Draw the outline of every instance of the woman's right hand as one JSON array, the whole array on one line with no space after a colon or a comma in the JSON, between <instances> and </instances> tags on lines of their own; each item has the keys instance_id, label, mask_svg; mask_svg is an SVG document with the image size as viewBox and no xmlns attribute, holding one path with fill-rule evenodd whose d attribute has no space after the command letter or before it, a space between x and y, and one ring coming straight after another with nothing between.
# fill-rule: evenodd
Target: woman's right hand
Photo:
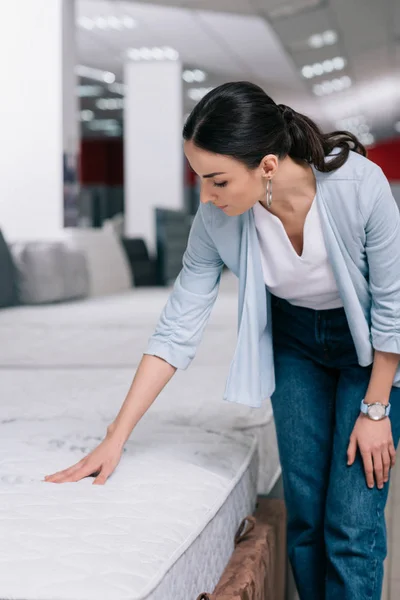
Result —
<instances>
[{"instance_id":1,"label":"woman's right hand","mask_svg":"<svg viewBox=\"0 0 400 600\"><path fill-rule=\"evenodd\" d=\"M91 475L97 475L92 484L103 485L116 468L121 458L123 451L123 445L112 436L111 427L109 427L105 439L91 452L77 463L66 469L46 476L43 481L55 483L76 482Z\"/></svg>"}]
</instances>

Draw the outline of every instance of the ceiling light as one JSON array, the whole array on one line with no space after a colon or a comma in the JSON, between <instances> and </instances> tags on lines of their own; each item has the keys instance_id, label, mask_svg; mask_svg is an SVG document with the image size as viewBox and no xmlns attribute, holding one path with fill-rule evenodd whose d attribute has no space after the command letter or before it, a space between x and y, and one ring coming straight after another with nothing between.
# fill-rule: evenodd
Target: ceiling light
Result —
<instances>
[{"instance_id":1,"label":"ceiling light","mask_svg":"<svg viewBox=\"0 0 400 600\"><path fill-rule=\"evenodd\" d=\"M364 115L358 115L356 116L352 116L336 121L335 126L337 130L343 130L348 131L355 135L359 139L362 144L367 145L371 145L375 141L373 135L371 134L370 127Z\"/></svg>"},{"instance_id":2,"label":"ceiling light","mask_svg":"<svg viewBox=\"0 0 400 600\"><path fill-rule=\"evenodd\" d=\"M110 92L120 95L120 96L124 96L126 92L126 85L122 83L115 82L108 85L108 88Z\"/></svg>"},{"instance_id":3,"label":"ceiling light","mask_svg":"<svg viewBox=\"0 0 400 600\"><path fill-rule=\"evenodd\" d=\"M313 71L315 76L319 76L323 74L324 72L324 68L322 64L320 63L315 63L313 66Z\"/></svg>"},{"instance_id":4,"label":"ceiling light","mask_svg":"<svg viewBox=\"0 0 400 600\"><path fill-rule=\"evenodd\" d=\"M190 88L187 93L188 97L192 100L197 101L201 100L201 99L214 88L211 87L209 88Z\"/></svg>"},{"instance_id":5,"label":"ceiling light","mask_svg":"<svg viewBox=\"0 0 400 600\"><path fill-rule=\"evenodd\" d=\"M345 89L350 87L352 85L352 81L350 77L348 76L344 76L340 78L340 82L341 81L343 86Z\"/></svg>"},{"instance_id":6,"label":"ceiling light","mask_svg":"<svg viewBox=\"0 0 400 600\"><path fill-rule=\"evenodd\" d=\"M193 83L194 81L194 76L192 71L186 70L188 71L184 71L182 75L183 80L187 82L188 83Z\"/></svg>"},{"instance_id":7,"label":"ceiling light","mask_svg":"<svg viewBox=\"0 0 400 600\"><path fill-rule=\"evenodd\" d=\"M314 77L314 70L312 66L308 65L307 65L302 68L302 74L305 78L309 79Z\"/></svg>"},{"instance_id":8,"label":"ceiling light","mask_svg":"<svg viewBox=\"0 0 400 600\"><path fill-rule=\"evenodd\" d=\"M122 22L125 27L129 29L133 29L136 25L136 23L134 19L132 17L128 16L124 16L123 18L122 16Z\"/></svg>"},{"instance_id":9,"label":"ceiling light","mask_svg":"<svg viewBox=\"0 0 400 600\"><path fill-rule=\"evenodd\" d=\"M334 58L331 61L335 70L340 70L344 69L347 63L347 61L342 57L339 56Z\"/></svg>"},{"instance_id":10,"label":"ceiling light","mask_svg":"<svg viewBox=\"0 0 400 600\"><path fill-rule=\"evenodd\" d=\"M341 91L344 87L342 81L339 79L333 79L332 82L331 81L333 91Z\"/></svg>"},{"instance_id":11,"label":"ceiling light","mask_svg":"<svg viewBox=\"0 0 400 600\"><path fill-rule=\"evenodd\" d=\"M325 60L322 64L323 70L328 73L329 73L336 69L332 60Z\"/></svg>"},{"instance_id":12,"label":"ceiling light","mask_svg":"<svg viewBox=\"0 0 400 600\"><path fill-rule=\"evenodd\" d=\"M155 58L157 60L162 60L164 57L164 53L162 49L160 48L153 48L152 50L153 58Z\"/></svg>"},{"instance_id":13,"label":"ceiling light","mask_svg":"<svg viewBox=\"0 0 400 600\"><path fill-rule=\"evenodd\" d=\"M317 62L312 65L305 65L302 69L302 73L303 77L310 79L311 78L320 76L326 73L330 73L336 70L342 70L347 64L344 58L339 56L334 58L330 60L326 60L321 63Z\"/></svg>"},{"instance_id":14,"label":"ceiling light","mask_svg":"<svg viewBox=\"0 0 400 600\"><path fill-rule=\"evenodd\" d=\"M115 119L96 119L88 123L88 128L94 131L115 130L115 131L120 130L119 122Z\"/></svg>"},{"instance_id":15,"label":"ceiling light","mask_svg":"<svg viewBox=\"0 0 400 600\"><path fill-rule=\"evenodd\" d=\"M360 135L359 134L359 139L362 144L367 146L371 145L375 142L375 138L374 137L371 133L366 133L368 134Z\"/></svg>"},{"instance_id":16,"label":"ceiling light","mask_svg":"<svg viewBox=\"0 0 400 600\"><path fill-rule=\"evenodd\" d=\"M195 79L196 80L194 81L201 82L205 81L207 76L205 72L199 69L195 69L193 72Z\"/></svg>"},{"instance_id":17,"label":"ceiling light","mask_svg":"<svg viewBox=\"0 0 400 600\"><path fill-rule=\"evenodd\" d=\"M320 4L320 0L296 0L296 2L288 3L282 5L272 9L268 11L268 16L272 19L279 19L285 17L293 16L302 12L308 9L316 7Z\"/></svg>"},{"instance_id":18,"label":"ceiling light","mask_svg":"<svg viewBox=\"0 0 400 600\"><path fill-rule=\"evenodd\" d=\"M175 49L168 47L164 47L163 49L165 57L169 59L170 60L176 60L179 58L179 54Z\"/></svg>"},{"instance_id":19,"label":"ceiling light","mask_svg":"<svg viewBox=\"0 0 400 600\"><path fill-rule=\"evenodd\" d=\"M108 22L106 18L101 16L94 18L94 20L95 26L100 29L106 29L108 26Z\"/></svg>"},{"instance_id":20,"label":"ceiling light","mask_svg":"<svg viewBox=\"0 0 400 600\"><path fill-rule=\"evenodd\" d=\"M332 45L336 43L338 37L336 32L332 30L326 30L322 35L323 41L325 45Z\"/></svg>"},{"instance_id":21,"label":"ceiling light","mask_svg":"<svg viewBox=\"0 0 400 600\"><path fill-rule=\"evenodd\" d=\"M110 84L115 81L115 76L112 72L104 71L82 65L77 65L75 69L76 74L82 77L84 77L98 81L103 81Z\"/></svg>"},{"instance_id":22,"label":"ceiling light","mask_svg":"<svg viewBox=\"0 0 400 600\"><path fill-rule=\"evenodd\" d=\"M77 88L77 92L78 96L82 98L85 97L94 97L102 95L103 91L103 87L98 85L79 85Z\"/></svg>"},{"instance_id":23,"label":"ceiling light","mask_svg":"<svg viewBox=\"0 0 400 600\"><path fill-rule=\"evenodd\" d=\"M135 61L146 60L171 60L176 61L179 57L179 53L175 49L168 47L155 47L153 48L143 47L141 48L131 48L127 50L127 54L128 58Z\"/></svg>"},{"instance_id":24,"label":"ceiling light","mask_svg":"<svg viewBox=\"0 0 400 600\"><path fill-rule=\"evenodd\" d=\"M110 16L107 20L108 27L115 29L120 30L123 28L123 24L121 21L121 20L114 16Z\"/></svg>"},{"instance_id":25,"label":"ceiling light","mask_svg":"<svg viewBox=\"0 0 400 600\"><path fill-rule=\"evenodd\" d=\"M308 45L312 48L317 49L321 48L326 45L332 45L336 43L338 38L337 33L332 30L328 30L321 33L312 35L308 40Z\"/></svg>"},{"instance_id":26,"label":"ceiling light","mask_svg":"<svg viewBox=\"0 0 400 600\"><path fill-rule=\"evenodd\" d=\"M124 99L120 98L101 98L96 101L96 106L101 110L120 110L124 108Z\"/></svg>"},{"instance_id":27,"label":"ceiling light","mask_svg":"<svg viewBox=\"0 0 400 600\"><path fill-rule=\"evenodd\" d=\"M88 30L92 30L95 26L95 24L93 20L87 17L83 17L85 16L78 18L77 23L79 26L83 28Z\"/></svg>"},{"instance_id":28,"label":"ceiling light","mask_svg":"<svg viewBox=\"0 0 400 600\"><path fill-rule=\"evenodd\" d=\"M182 75L182 78L188 83L198 82L200 83L205 81L207 76L205 72L201 70L197 69L193 70L185 70Z\"/></svg>"},{"instance_id":29,"label":"ceiling light","mask_svg":"<svg viewBox=\"0 0 400 600\"><path fill-rule=\"evenodd\" d=\"M320 84L315 84L313 87L313 93L317 96L322 96L324 93Z\"/></svg>"},{"instance_id":30,"label":"ceiling light","mask_svg":"<svg viewBox=\"0 0 400 600\"><path fill-rule=\"evenodd\" d=\"M88 122L93 120L94 116L94 112L90 110L82 110L80 113L80 120L84 122Z\"/></svg>"},{"instance_id":31,"label":"ceiling light","mask_svg":"<svg viewBox=\"0 0 400 600\"><path fill-rule=\"evenodd\" d=\"M327 95L336 92L342 91L350 87L352 84L351 78L347 76L343 76L343 77L325 81L322 82L313 86L313 93L318 96Z\"/></svg>"},{"instance_id":32,"label":"ceiling light","mask_svg":"<svg viewBox=\"0 0 400 600\"><path fill-rule=\"evenodd\" d=\"M137 24L135 20L131 16L127 15L120 17L113 15L99 15L92 18L82 16L77 19L77 25L87 30L92 30L96 28L103 30L112 29L116 30L127 29L133 29Z\"/></svg>"},{"instance_id":33,"label":"ceiling light","mask_svg":"<svg viewBox=\"0 0 400 600\"><path fill-rule=\"evenodd\" d=\"M400 121L399 121L395 123L394 128L396 132L400 133Z\"/></svg>"},{"instance_id":34,"label":"ceiling light","mask_svg":"<svg viewBox=\"0 0 400 600\"><path fill-rule=\"evenodd\" d=\"M317 34L315 34L309 38L309 46L311 46L313 48L319 48L323 47L324 43L324 41L321 35Z\"/></svg>"}]
</instances>

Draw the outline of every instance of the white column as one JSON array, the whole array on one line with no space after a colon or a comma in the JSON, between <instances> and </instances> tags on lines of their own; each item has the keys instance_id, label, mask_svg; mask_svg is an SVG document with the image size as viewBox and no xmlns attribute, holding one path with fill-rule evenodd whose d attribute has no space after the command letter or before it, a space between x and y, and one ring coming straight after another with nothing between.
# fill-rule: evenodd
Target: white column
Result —
<instances>
[{"instance_id":1,"label":"white column","mask_svg":"<svg viewBox=\"0 0 400 600\"><path fill-rule=\"evenodd\" d=\"M74 71L75 65L75 33L74 0L13 0L2 5L0 23L0 69L3 85L0 97L1 131L0 164L0 225L8 240L41 239L56 236L64 226L63 157L64 152L76 155L79 141L78 116L78 104Z\"/></svg>"},{"instance_id":2,"label":"white column","mask_svg":"<svg viewBox=\"0 0 400 600\"><path fill-rule=\"evenodd\" d=\"M125 67L125 83L127 87L125 102L124 131L125 193L125 234L129 237L142 237L146 241L150 253L154 255L156 248L156 238L154 208L159 207L182 210L184 206L183 155L182 134L183 120L181 63L177 61L132 62L127 63Z\"/></svg>"}]
</instances>

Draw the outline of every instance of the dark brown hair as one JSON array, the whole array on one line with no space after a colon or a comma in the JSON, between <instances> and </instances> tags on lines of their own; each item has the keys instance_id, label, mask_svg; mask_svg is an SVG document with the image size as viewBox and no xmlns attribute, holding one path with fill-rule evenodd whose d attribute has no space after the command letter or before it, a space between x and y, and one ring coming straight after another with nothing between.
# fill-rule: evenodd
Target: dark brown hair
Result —
<instances>
[{"instance_id":1,"label":"dark brown hair","mask_svg":"<svg viewBox=\"0 0 400 600\"><path fill-rule=\"evenodd\" d=\"M319 171L328 172L336 170L345 163L351 150L366 156L366 149L352 133L345 131L336 131L325 133L308 117L282 104L277 104L257 85L245 81L223 84L210 91L195 107L189 116L183 128L183 139L193 141L195 145L210 152L230 156L244 163L248 168L255 169L266 154L274 154L281 158L288 156L295 160L313 164ZM335 148L339 151L327 161L325 159Z\"/></svg>"}]
</instances>

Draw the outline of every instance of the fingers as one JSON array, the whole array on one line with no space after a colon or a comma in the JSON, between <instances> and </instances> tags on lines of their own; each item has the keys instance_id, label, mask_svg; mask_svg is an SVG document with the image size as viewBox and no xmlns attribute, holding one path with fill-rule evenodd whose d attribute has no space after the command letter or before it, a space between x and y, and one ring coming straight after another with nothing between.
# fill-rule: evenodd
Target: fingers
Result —
<instances>
[{"instance_id":1,"label":"fingers","mask_svg":"<svg viewBox=\"0 0 400 600\"><path fill-rule=\"evenodd\" d=\"M80 462L67 469L58 472L52 475L45 477L45 481L48 482L57 483L76 482L83 478L88 476L95 472L96 468L92 464L81 461Z\"/></svg>"},{"instance_id":2,"label":"fingers","mask_svg":"<svg viewBox=\"0 0 400 600\"><path fill-rule=\"evenodd\" d=\"M93 482L93 485L104 485L109 477L113 470L112 468L108 466L108 467L104 466L96 478Z\"/></svg>"},{"instance_id":3,"label":"fingers","mask_svg":"<svg viewBox=\"0 0 400 600\"><path fill-rule=\"evenodd\" d=\"M372 455L373 459L374 471L376 482L378 489L382 489L384 482L384 473L383 458L382 451L378 450L374 451Z\"/></svg>"},{"instance_id":4,"label":"fingers","mask_svg":"<svg viewBox=\"0 0 400 600\"><path fill-rule=\"evenodd\" d=\"M395 465L396 461L396 451L393 440L392 438L388 446L388 451L390 456L391 462L391 467L392 469Z\"/></svg>"},{"instance_id":5,"label":"fingers","mask_svg":"<svg viewBox=\"0 0 400 600\"><path fill-rule=\"evenodd\" d=\"M79 461L79 462L66 469L62 470L50 475L46 475L44 478L44 481L49 482L58 482L66 477L68 477L73 473L80 469L82 465L83 461Z\"/></svg>"},{"instance_id":6,"label":"fingers","mask_svg":"<svg viewBox=\"0 0 400 600\"><path fill-rule=\"evenodd\" d=\"M364 466L365 473L367 484L369 488L373 488L374 486L374 471L371 452L367 451L361 451L361 454Z\"/></svg>"},{"instance_id":7,"label":"fingers","mask_svg":"<svg viewBox=\"0 0 400 600\"><path fill-rule=\"evenodd\" d=\"M347 452L347 464L351 466L354 462L356 455L357 445L357 441L354 435L350 436L350 441Z\"/></svg>"},{"instance_id":8,"label":"fingers","mask_svg":"<svg viewBox=\"0 0 400 600\"><path fill-rule=\"evenodd\" d=\"M389 447L382 452L383 472L383 479L384 483L388 482L389 478L390 471L391 465L391 459L389 451Z\"/></svg>"}]
</instances>

